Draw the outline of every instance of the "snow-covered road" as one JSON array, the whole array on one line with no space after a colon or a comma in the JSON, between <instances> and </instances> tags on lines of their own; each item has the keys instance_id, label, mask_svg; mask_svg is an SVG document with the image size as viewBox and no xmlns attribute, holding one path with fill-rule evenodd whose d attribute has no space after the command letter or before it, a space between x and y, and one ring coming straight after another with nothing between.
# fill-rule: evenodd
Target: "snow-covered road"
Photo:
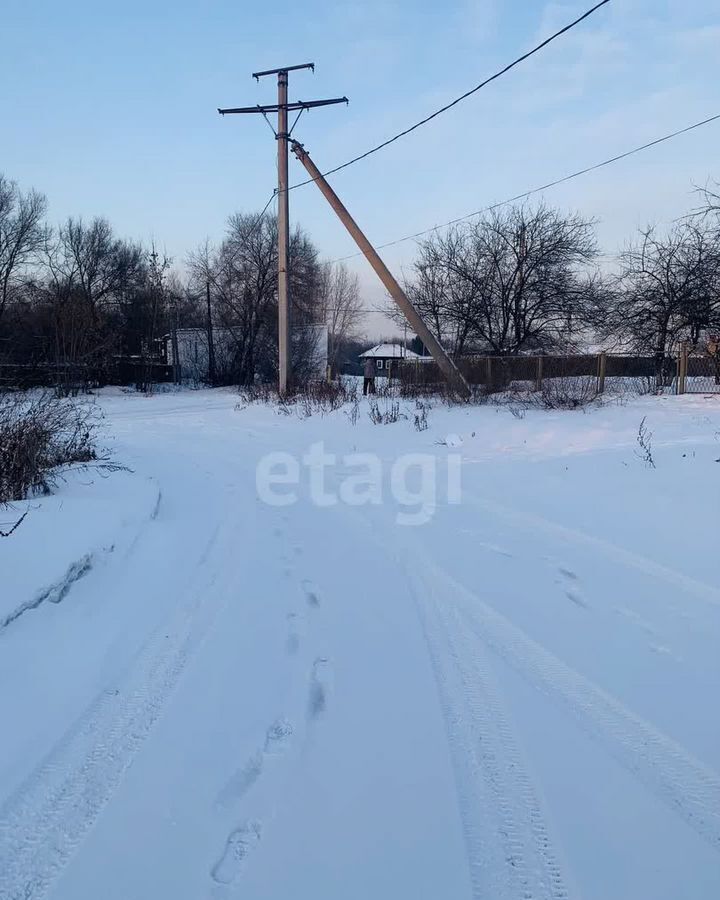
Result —
<instances>
[{"instance_id":1,"label":"snow-covered road","mask_svg":"<svg viewBox=\"0 0 720 900\"><path fill-rule=\"evenodd\" d=\"M430 900L644 900L707 900L720 896L720 582L717 542L720 495L720 398L647 398L583 413L528 411L522 419L492 407L429 410L429 429L417 432L411 403L406 421L373 426L364 406L355 425L346 410L303 418L256 405L238 409L230 391L201 391L143 397L110 392L101 398L115 459L133 469L104 478L84 472L38 503L13 537L0 542L0 899L155 900L426 898ZM419 454L414 475L433 476L435 502L422 526L397 524L415 498L413 477L391 492L391 468L403 454ZM256 482L256 468L279 450L298 460L299 486L278 481L273 491L296 502L269 506ZM349 504L354 453L371 454L384 479L377 504ZM336 459L326 467L322 498L303 459L319 441ZM635 454L641 418L652 428L653 469ZM447 501L456 459L462 464L460 503Z\"/></svg>"}]
</instances>

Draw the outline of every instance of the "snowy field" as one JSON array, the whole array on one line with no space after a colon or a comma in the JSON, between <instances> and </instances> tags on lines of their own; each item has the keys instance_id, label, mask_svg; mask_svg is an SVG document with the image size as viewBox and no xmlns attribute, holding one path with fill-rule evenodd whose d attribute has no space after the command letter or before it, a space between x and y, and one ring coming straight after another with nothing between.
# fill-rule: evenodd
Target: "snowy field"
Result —
<instances>
[{"instance_id":1,"label":"snowy field","mask_svg":"<svg viewBox=\"0 0 720 900\"><path fill-rule=\"evenodd\" d=\"M255 404L236 409L237 395L219 390L143 396L108 390L97 398L106 416L104 441L127 473L77 472L50 497L32 500L26 520L0 549L0 898L69 900L371 900L572 900L709 900L720 897L720 565L720 396L651 397L579 412L528 411L519 417L493 406L430 409L427 430L416 430L414 403L401 404L409 418L375 426L362 400L355 424L350 408L307 418ZM643 417L650 432L651 466L635 440Z\"/></svg>"}]
</instances>

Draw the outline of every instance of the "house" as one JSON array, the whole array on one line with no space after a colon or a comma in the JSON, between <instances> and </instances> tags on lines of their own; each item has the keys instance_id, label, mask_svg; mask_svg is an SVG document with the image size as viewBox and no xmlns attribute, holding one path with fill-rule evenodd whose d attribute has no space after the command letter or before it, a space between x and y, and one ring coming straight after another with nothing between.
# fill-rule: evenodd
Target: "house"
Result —
<instances>
[{"instance_id":1,"label":"house","mask_svg":"<svg viewBox=\"0 0 720 900\"><path fill-rule=\"evenodd\" d=\"M373 359L377 376L389 376L393 368L398 366L401 361L423 361L431 357L423 357L401 344L383 342L360 354L359 357L362 365L367 359Z\"/></svg>"}]
</instances>

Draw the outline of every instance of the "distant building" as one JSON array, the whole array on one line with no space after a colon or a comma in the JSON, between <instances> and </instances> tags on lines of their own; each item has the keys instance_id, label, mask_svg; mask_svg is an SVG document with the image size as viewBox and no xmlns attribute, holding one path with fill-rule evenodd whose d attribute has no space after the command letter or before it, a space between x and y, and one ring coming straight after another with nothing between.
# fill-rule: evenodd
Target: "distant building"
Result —
<instances>
[{"instance_id":1,"label":"distant building","mask_svg":"<svg viewBox=\"0 0 720 900\"><path fill-rule=\"evenodd\" d=\"M204 328L181 328L174 333L177 344L177 358L174 352L173 334L165 335L165 353L168 365L179 367L181 380L198 383L210 381L209 368L208 331ZM226 355L231 362L232 354L232 335L228 329L213 328L213 339L216 362L224 362Z\"/></svg>"},{"instance_id":2,"label":"distant building","mask_svg":"<svg viewBox=\"0 0 720 900\"><path fill-rule=\"evenodd\" d=\"M293 327L292 334L294 349L302 363L303 375L312 379L325 379L327 375L327 370L329 359L329 332L327 324L318 324L314 325L298 325Z\"/></svg>"},{"instance_id":3,"label":"distant building","mask_svg":"<svg viewBox=\"0 0 720 900\"><path fill-rule=\"evenodd\" d=\"M376 375L388 377L392 373L393 367L398 366L401 361L422 361L430 359L430 357L423 357L401 344L383 342L359 354L361 363L370 358L375 362Z\"/></svg>"},{"instance_id":4,"label":"distant building","mask_svg":"<svg viewBox=\"0 0 720 900\"><path fill-rule=\"evenodd\" d=\"M181 328L175 334L177 345L177 360L173 350L173 334L164 335L164 354L169 366L179 365L182 380L198 383L209 382L209 365L208 330L204 328ZM293 346L302 362L303 376L313 378L325 378L328 359L328 329L326 325L294 326L292 333ZM214 327L212 331L215 370L218 375L225 376L232 373L237 344L231 327Z\"/></svg>"}]
</instances>

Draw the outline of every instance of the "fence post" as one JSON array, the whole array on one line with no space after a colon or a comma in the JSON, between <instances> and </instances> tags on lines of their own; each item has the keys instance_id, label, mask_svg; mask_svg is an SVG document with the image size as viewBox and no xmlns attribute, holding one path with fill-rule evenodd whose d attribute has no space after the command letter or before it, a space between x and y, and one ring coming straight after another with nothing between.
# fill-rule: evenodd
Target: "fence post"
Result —
<instances>
[{"instance_id":1,"label":"fence post","mask_svg":"<svg viewBox=\"0 0 720 900\"><path fill-rule=\"evenodd\" d=\"M486 381L489 392L492 382L492 359L489 355L486 359Z\"/></svg>"},{"instance_id":2,"label":"fence post","mask_svg":"<svg viewBox=\"0 0 720 900\"><path fill-rule=\"evenodd\" d=\"M535 388L539 393L542 389L543 371L543 357L538 355L537 360L536 384Z\"/></svg>"},{"instance_id":3,"label":"fence post","mask_svg":"<svg viewBox=\"0 0 720 900\"><path fill-rule=\"evenodd\" d=\"M607 354L603 350L598 357L598 382L597 389L600 394L604 393L605 386L606 368Z\"/></svg>"}]
</instances>

